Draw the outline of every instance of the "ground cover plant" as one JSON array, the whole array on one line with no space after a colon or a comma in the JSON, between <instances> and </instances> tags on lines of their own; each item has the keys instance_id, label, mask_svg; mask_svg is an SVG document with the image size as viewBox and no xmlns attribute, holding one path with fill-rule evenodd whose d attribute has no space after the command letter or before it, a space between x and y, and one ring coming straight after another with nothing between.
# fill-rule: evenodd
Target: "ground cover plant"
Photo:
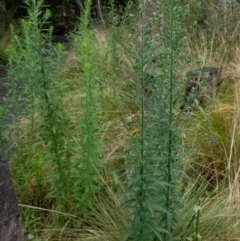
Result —
<instances>
[{"instance_id":1,"label":"ground cover plant","mask_svg":"<svg viewBox=\"0 0 240 241\"><path fill-rule=\"evenodd\" d=\"M2 116L1 139L9 151L11 168L21 208L26 239L35 240L176 240L233 240L239 237L239 117L239 58L237 9L218 6L215 1L211 1L209 9L217 9L205 18L203 24L198 18L205 14L191 15L185 1L141 1L137 8L128 8L120 23L114 20L114 5L105 26L99 26L93 29L89 28L90 2L86 2L86 11L72 35L72 45L70 50L66 50L63 45L55 45L51 43L52 30L45 27L50 15L42 1L28 0L28 18L22 20L20 33L12 30L12 41L7 51L9 66L8 99ZM220 68L223 81L214 104L203 109L199 105L193 112L185 112L180 110L184 95L185 84L188 79L188 71L200 66L215 66ZM198 21L198 27L190 26L189 19Z\"/></svg>"}]
</instances>

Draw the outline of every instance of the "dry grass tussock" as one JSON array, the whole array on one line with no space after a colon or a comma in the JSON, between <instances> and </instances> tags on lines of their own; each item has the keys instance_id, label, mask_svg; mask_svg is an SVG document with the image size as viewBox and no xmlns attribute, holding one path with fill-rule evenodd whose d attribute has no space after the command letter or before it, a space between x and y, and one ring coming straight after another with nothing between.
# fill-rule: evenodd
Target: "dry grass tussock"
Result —
<instances>
[{"instance_id":1,"label":"dry grass tussock","mask_svg":"<svg viewBox=\"0 0 240 241\"><path fill-rule=\"evenodd\" d=\"M201 41L194 41L190 40L186 50L192 60L188 65L190 69L201 66L215 66L221 68L221 77L223 81L214 104L205 110L198 110L186 116L186 121L183 127L183 132L182 139L183 143L191 153L191 156L186 159L183 164L184 169L191 179L190 186L184 189L184 195L187 210L181 212L187 215L194 212L195 205L201 207L200 218L199 231L204 240L238 240L240 235L239 231L240 225L240 206L238 201L240 193L240 144L240 124L239 120L240 94L240 51L238 47L229 50L224 38L221 39L220 49L214 50L214 46L206 42L205 36L200 35Z\"/></svg>"},{"instance_id":2,"label":"dry grass tussock","mask_svg":"<svg viewBox=\"0 0 240 241\"><path fill-rule=\"evenodd\" d=\"M57 241L62 240L71 241L75 240L76 241L97 241L101 240L106 241L119 241L124 233L128 230L128 222L125 215L129 212L125 207L119 210L117 208L121 205L122 199L113 188L113 183L109 181L109 172L105 173L101 172L101 181L105 186L104 193L101 193L95 197L95 201L97 204L97 209L90 210L91 214L88 219L81 219L81 218L71 214L59 212L54 210L19 204L24 209L34 210L32 216L36 215L40 212L46 214L44 226L40 225L35 229L33 234L36 233L41 237L41 240ZM63 218L65 221L65 225L57 225L56 220L62 223ZM75 223L79 228L73 228L71 223ZM118 189L122 191L123 187L119 183ZM61 228L56 228L56 226L61 226ZM54 224L51 220L55 220Z\"/></svg>"},{"instance_id":3,"label":"dry grass tussock","mask_svg":"<svg viewBox=\"0 0 240 241\"><path fill-rule=\"evenodd\" d=\"M184 220L189 220L195 214L196 210L200 210L199 229L199 233L203 240L213 241L222 240L238 240L239 236L239 230L240 226L239 217L240 208L239 201L239 191L235 190L234 195L230 195L228 188L222 189L221 191L216 189L212 192L206 192L206 189L209 183L201 181L203 180L196 177L192 182L188 184L185 190L184 195L185 204L184 209L181 210L181 213ZM189 240L194 237L195 221L190 228L188 236ZM222 183L223 187L226 184Z\"/></svg>"}]
</instances>

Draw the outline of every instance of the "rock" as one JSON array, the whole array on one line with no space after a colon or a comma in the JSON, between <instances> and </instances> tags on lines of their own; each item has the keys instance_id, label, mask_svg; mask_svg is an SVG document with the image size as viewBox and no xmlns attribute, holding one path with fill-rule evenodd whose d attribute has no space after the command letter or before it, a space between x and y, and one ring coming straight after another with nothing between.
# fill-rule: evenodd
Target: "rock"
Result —
<instances>
[{"instance_id":1,"label":"rock","mask_svg":"<svg viewBox=\"0 0 240 241\"><path fill-rule=\"evenodd\" d=\"M201 107L205 107L208 105L212 104L214 100L218 90L222 82L218 68L214 67L201 67L203 68L198 68L193 71L191 77L187 83L187 85L185 91L184 102L180 108L181 109L185 109L193 104L194 100L197 100L199 104Z\"/></svg>"},{"instance_id":2,"label":"rock","mask_svg":"<svg viewBox=\"0 0 240 241\"><path fill-rule=\"evenodd\" d=\"M18 204L17 198L15 194L13 185L10 172L9 170L7 161L4 159L2 151L0 149L0 240L3 241L22 241L24 240L23 235L22 225Z\"/></svg>"}]
</instances>

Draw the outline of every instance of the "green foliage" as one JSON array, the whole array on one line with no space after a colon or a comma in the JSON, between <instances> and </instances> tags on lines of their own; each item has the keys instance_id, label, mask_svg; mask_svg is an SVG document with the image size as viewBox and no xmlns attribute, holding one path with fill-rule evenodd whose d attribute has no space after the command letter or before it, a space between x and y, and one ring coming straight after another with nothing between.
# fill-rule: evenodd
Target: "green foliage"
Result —
<instances>
[{"instance_id":1,"label":"green foliage","mask_svg":"<svg viewBox=\"0 0 240 241\"><path fill-rule=\"evenodd\" d=\"M19 174L26 177L18 182L25 183L29 180L34 183L33 186L41 192L42 188L49 192L47 196L51 200L57 200L56 204L59 210L69 210L68 199L80 215L87 216L89 208L93 206L94 195L100 188L98 178L98 168L102 165L99 157L102 145L99 139L100 131L98 118L101 108L97 102L101 78L96 63L91 63L96 55L96 50L91 48L92 34L88 27L88 16L90 8L90 2L76 34L76 52L84 59L83 66L83 74L78 74L78 86L85 96L78 105L80 118L77 130L80 140L73 145L69 140L71 129L71 122L65 110L63 100L64 86L61 82L61 72L60 68L63 46L59 44L55 46L51 43L52 29L46 29L45 26L50 16L49 10L43 11L43 1L33 2L26 1L28 8L28 18L21 21L22 36L16 35L12 28L13 40L8 50L10 68L9 73L10 84L9 89L9 112L16 113L13 121L14 125L9 127L16 133L14 141L18 158L23 154L24 163ZM27 109L24 119L27 125L23 130L19 122L23 114L21 108ZM30 170L34 173L34 177L30 174L25 176ZM72 153L78 154L70 160ZM44 177L45 170L50 176ZM44 198L39 194L39 199ZM24 104L22 108L21 99Z\"/></svg>"},{"instance_id":2,"label":"green foliage","mask_svg":"<svg viewBox=\"0 0 240 241\"><path fill-rule=\"evenodd\" d=\"M99 117L101 106L97 101L99 98L101 82L101 73L98 67L99 63L96 61L98 60L97 51L93 44L93 39L92 31L88 28L89 22L88 17L90 12L91 2L87 0L86 10L81 20L81 23L75 37L75 49L77 53L82 59L82 69L83 73L76 76L79 88L84 96L79 104L79 113L81 117L80 122L77 128L80 136L80 139L75 146L74 149L80 153L80 156L72 161L71 168L71 179L73 187L73 197L75 201L76 208L80 209L84 217L88 216L87 210L93 207L94 197L101 187L99 184L99 175L98 170L102 163L99 156L102 146L102 144L99 138L100 134Z\"/></svg>"},{"instance_id":3,"label":"green foliage","mask_svg":"<svg viewBox=\"0 0 240 241\"><path fill-rule=\"evenodd\" d=\"M149 13L149 9L152 5L144 2L138 7L143 20L139 30L140 34L140 61L136 68L138 79L139 77L138 90L140 111L139 128L140 132L138 136L132 139L134 148L129 151L128 162L130 170L129 179L129 186L127 190L128 200L124 205L128 206L131 210L132 222L132 227L129 232L125 235L124 240L173 240L180 237L180 233L175 233L175 229L184 228L184 224L178 213L178 209L182 204L181 196L177 187L180 176L178 169L183 157L181 151L183 148L180 143L180 120L177 114L177 104L180 97L178 83L178 62L182 57L181 53L185 43L182 37L182 25L184 21L186 9L175 0L158 2L156 6L156 12ZM157 29L162 29L162 34L155 33L155 38L152 37L157 24ZM154 55L154 62L151 62L151 55ZM145 78L146 75L150 75L151 80ZM149 24L146 18L151 20ZM161 43L156 46L156 42Z\"/></svg>"},{"instance_id":4,"label":"green foliage","mask_svg":"<svg viewBox=\"0 0 240 241\"><path fill-rule=\"evenodd\" d=\"M24 1L28 7L28 18L21 21L21 35L16 35L12 26L12 42L8 48L9 64L10 65L9 72L9 112L14 113L13 121L14 125L10 126L16 133L15 145L17 149L17 155L19 160L24 147L24 156L21 158L25 159L25 166L27 173L29 170L36 171L35 167L43 168L43 159L47 160L51 160L49 164L53 169L49 179L44 179L51 182L51 190L49 195L58 199L60 207L65 202L68 189L66 177L68 169L66 167L65 163L67 163L68 157L64 141L68 134L66 127L67 116L63 109L62 98L62 87L59 80L60 68L60 62L63 48L60 44L55 47L50 43L52 34L52 29L43 29L50 15L48 10L44 11L43 1ZM21 137L23 132L20 126L20 119L25 109L28 116L25 120L28 126L24 129L25 133L23 138ZM39 164L39 151L43 146L46 147L42 155L40 167ZM39 188L38 174L35 173L36 184ZM40 124L41 126L40 130L37 130Z\"/></svg>"}]
</instances>

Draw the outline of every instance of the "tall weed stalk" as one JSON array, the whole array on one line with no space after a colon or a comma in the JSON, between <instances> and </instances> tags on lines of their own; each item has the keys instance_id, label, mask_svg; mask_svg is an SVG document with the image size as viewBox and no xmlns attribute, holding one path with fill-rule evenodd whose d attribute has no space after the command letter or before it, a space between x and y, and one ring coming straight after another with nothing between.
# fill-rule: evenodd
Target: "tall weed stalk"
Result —
<instances>
[{"instance_id":1,"label":"tall weed stalk","mask_svg":"<svg viewBox=\"0 0 240 241\"><path fill-rule=\"evenodd\" d=\"M48 9L46 11L42 1L31 0L26 0L25 3L27 7L28 15L26 19L21 20L20 31L18 34L12 26L12 42L8 49L9 63L9 101L8 106L11 107L8 112L13 113L13 131L17 133L15 143L18 159L22 156L27 173L35 165L32 163L39 159L37 156L42 156L40 163L42 163L39 168L51 169L50 179L46 178L51 184L51 190L49 196L59 201L58 205L63 206L66 200L66 194L69 189L67 185L68 161L67 151L65 147L65 138L67 138L68 132L66 126L67 117L63 108L62 97L62 87L60 83L60 62L63 48L60 44L55 47L51 42L53 28L48 28L48 20L51 15ZM20 122L23 117L27 125ZM45 164L43 166L43 159Z\"/></svg>"},{"instance_id":2,"label":"tall weed stalk","mask_svg":"<svg viewBox=\"0 0 240 241\"><path fill-rule=\"evenodd\" d=\"M139 109L140 107L139 128L139 135L132 138L133 144L132 148L129 152L128 160L129 168L129 183L126 193L128 200L125 204L132 210L130 217L132 220L132 226L123 239L128 240L146 241L153 240L173 240L181 237L181 231L177 234L176 230L183 230L184 224L179 215L179 208L182 204L182 199L177 187L180 176L178 169L181 164L182 155L181 150L179 125L180 121L178 113L177 104L180 97L178 85L178 62L182 57L182 53L184 45L183 30L182 25L185 17L186 11L183 4L175 0L165 1L140 1L139 10L141 15L140 20L139 40L140 39L139 61L136 67L136 74L139 80L137 90ZM159 32L154 32L157 28Z\"/></svg>"},{"instance_id":3,"label":"tall weed stalk","mask_svg":"<svg viewBox=\"0 0 240 241\"><path fill-rule=\"evenodd\" d=\"M101 106L99 101L99 97L101 92L100 83L101 79L100 60L98 56L97 50L94 46L94 36L93 32L89 27L89 20L88 16L90 12L91 2L90 0L86 1L86 9L81 20L78 30L75 37L75 50L81 60L82 68L82 73L78 73L76 77L79 86L79 90L82 91L83 96L79 104L79 111L81 118L77 127L80 138L75 147L75 148L80 154L80 156L74 159L71 166L71 174L73 193L73 199L76 206L84 217L88 216L89 209L93 207L95 194L99 191L101 187L99 181L99 169L102 165L100 154L102 147L102 143L100 139L100 135L101 131L100 126L100 122Z\"/></svg>"}]
</instances>

